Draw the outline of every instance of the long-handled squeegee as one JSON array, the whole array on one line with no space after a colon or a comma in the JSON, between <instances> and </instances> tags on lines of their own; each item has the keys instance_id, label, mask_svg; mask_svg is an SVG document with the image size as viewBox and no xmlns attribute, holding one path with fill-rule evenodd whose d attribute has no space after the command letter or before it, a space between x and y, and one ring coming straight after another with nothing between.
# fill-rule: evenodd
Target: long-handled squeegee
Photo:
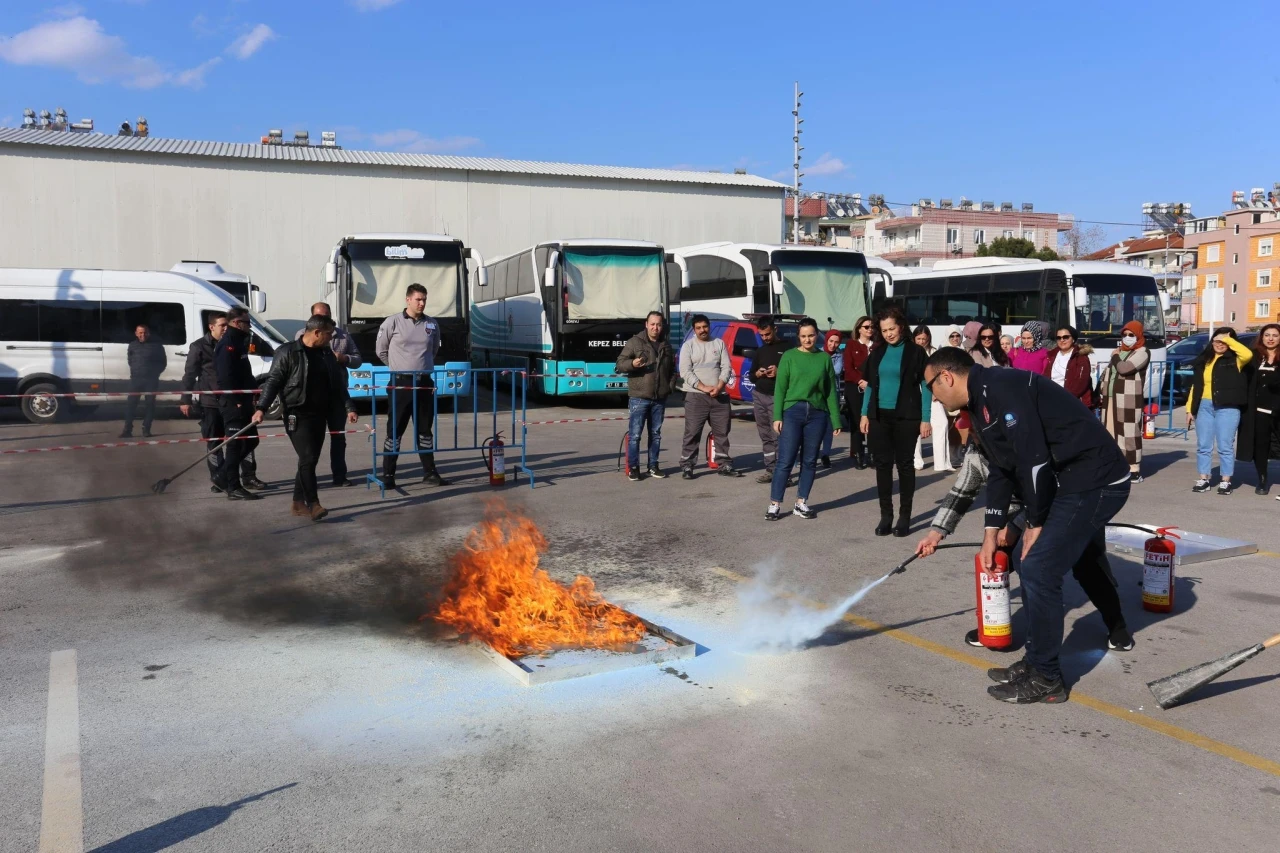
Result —
<instances>
[{"instance_id":1,"label":"long-handled squeegee","mask_svg":"<svg viewBox=\"0 0 1280 853\"><path fill-rule=\"evenodd\" d=\"M1181 702L1187 695L1239 666L1268 648L1280 645L1280 633L1262 642L1216 659L1151 682L1147 685L1161 707L1167 709Z\"/></svg>"},{"instance_id":2,"label":"long-handled squeegee","mask_svg":"<svg viewBox=\"0 0 1280 853\"><path fill-rule=\"evenodd\" d=\"M154 494L163 494L168 485L214 454L223 449L227 444L252 428L255 424L251 422L235 432L194 462L171 477L163 478L151 486Z\"/></svg>"}]
</instances>

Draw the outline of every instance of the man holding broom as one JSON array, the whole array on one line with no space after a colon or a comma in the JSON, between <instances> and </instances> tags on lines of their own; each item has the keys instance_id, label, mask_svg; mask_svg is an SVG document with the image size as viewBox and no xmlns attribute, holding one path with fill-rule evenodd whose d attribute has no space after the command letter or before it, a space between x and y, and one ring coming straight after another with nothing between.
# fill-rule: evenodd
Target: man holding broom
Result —
<instances>
[{"instance_id":1,"label":"man holding broom","mask_svg":"<svg viewBox=\"0 0 1280 853\"><path fill-rule=\"evenodd\" d=\"M989 676L998 683L987 689L993 698L1012 703L1059 703L1068 699L1060 667L1064 617L1063 578L1086 553L1105 553L1105 525L1120 511L1129 496L1129 470L1123 454L1101 424L1074 396L1045 377L1027 372L977 366L962 351L944 347L929 357L923 374L928 387L947 410L966 409L991 466L986 492L985 530L981 558L984 568L991 569L998 535L1006 526L1010 502L1016 493L1024 505L1028 527L1021 540L1021 581L1029 625L1023 660L1009 667L989 670Z\"/></svg>"}]
</instances>

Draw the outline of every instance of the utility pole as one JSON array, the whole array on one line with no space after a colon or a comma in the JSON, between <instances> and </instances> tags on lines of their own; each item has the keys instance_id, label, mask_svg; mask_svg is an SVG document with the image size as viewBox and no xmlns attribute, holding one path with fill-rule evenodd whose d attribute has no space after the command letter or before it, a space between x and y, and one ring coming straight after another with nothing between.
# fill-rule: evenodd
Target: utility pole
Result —
<instances>
[{"instance_id":1,"label":"utility pole","mask_svg":"<svg viewBox=\"0 0 1280 853\"><path fill-rule=\"evenodd\" d=\"M804 120L800 117L801 97L803 93L799 88L797 80L794 89L795 94L793 111L794 123L794 132L793 137L794 151L793 208L793 243L800 243L800 210L801 200L800 193L802 172L800 171L801 153L804 149L800 144L801 126Z\"/></svg>"}]
</instances>

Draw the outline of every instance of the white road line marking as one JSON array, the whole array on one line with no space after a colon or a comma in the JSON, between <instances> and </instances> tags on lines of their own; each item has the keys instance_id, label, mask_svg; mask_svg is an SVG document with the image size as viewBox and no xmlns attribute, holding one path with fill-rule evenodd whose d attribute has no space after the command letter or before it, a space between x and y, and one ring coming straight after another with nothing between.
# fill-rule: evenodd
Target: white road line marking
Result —
<instances>
[{"instance_id":1,"label":"white road line marking","mask_svg":"<svg viewBox=\"0 0 1280 853\"><path fill-rule=\"evenodd\" d=\"M82 798L76 650L53 651L50 660L49 690L46 729L46 749L41 828L38 853L83 853Z\"/></svg>"}]
</instances>

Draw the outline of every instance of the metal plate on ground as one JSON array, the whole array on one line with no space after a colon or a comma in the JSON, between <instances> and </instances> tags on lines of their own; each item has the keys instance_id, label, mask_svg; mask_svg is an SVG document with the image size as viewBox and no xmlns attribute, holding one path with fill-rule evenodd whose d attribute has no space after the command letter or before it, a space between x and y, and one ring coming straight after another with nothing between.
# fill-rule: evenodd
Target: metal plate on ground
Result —
<instances>
[{"instance_id":1,"label":"metal plate on ground","mask_svg":"<svg viewBox=\"0 0 1280 853\"><path fill-rule=\"evenodd\" d=\"M1186 531L1176 528L1166 528L1170 534L1176 534L1176 538L1170 537L1176 546L1175 565L1188 565L1237 556L1255 554L1259 547L1254 543ZM1139 559L1143 558L1145 541L1151 537L1137 530L1108 527L1105 534L1109 551ZM1148 529L1153 536L1157 529L1155 525L1136 525Z\"/></svg>"},{"instance_id":2,"label":"metal plate on ground","mask_svg":"<svg viewBox=\"0 0 1280 853\"><path fill-rule=\"evenodd\" d=\"M473 644L502 669L527 686L531 686L651 664L695 657L697 647L694 642L662 626L640 619L648 632L640 642L614 650L579 648L558 650L540 655L532 654L517 658L508 658L481 641L476 640Z\"/></svg>"}]
</instances>

